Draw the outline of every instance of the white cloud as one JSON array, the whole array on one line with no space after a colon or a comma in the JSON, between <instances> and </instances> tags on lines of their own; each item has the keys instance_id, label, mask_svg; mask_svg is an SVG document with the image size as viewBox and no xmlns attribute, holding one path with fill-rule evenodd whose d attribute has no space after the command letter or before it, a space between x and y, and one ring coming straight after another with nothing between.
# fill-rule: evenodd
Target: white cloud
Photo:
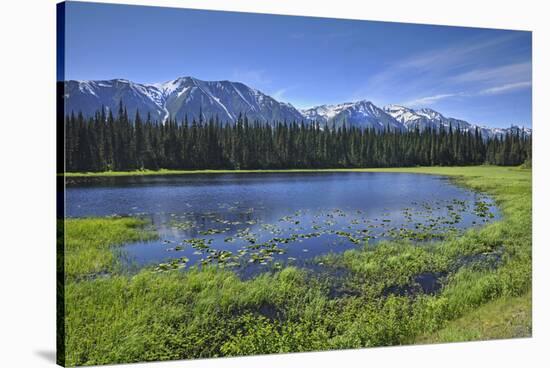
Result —
<instances>
[{"instance_id":1,"label":"white cloud","mask_svg":"<svg viewBox=\"0 0 550 368\"><path fill-rule=\"evenodd\" d=\"M499 37L486 39L472 40L470 42L457 44L444 48L437 49L418 54L399 63L400 67L405 68L411 68L431 71L438 70L442 70L446 72L451 68L455 68L458 66L470 65L477 59L475 54L485 53L488 48L500 46L514 39L518 35L506 35Z\"/></svg>"},{"instance_id":2,"label":"white cloud","mask_svg":"<svg viewBox=\"0 0 550 368\"><path fill-rule=\"evenodd\" d=\"M397 83L402 83L403 79L410 78L411 73L420 73L425 78L419 78L407 84L421 84L426 77L448 79L449 72L461 68L472 66L477 59L477 54L486 52L487 48L500 46L508 42L516 36L507 36L502 37L472 41L468 43L461 43L449 47L434 49L424 52L418 53L408 58L390 64L381 72L369 78L367 85L371 87L383 86L389 84L393 86Z\"/></svg>"},{"instance_id":3,"label":"white cloud","mask_svg":"<svg viewBox=\"0 0 550 368\"><path fill-rule=\"evenodd\" d=\"M488 88L472 93L461 92L455 93L444 93L428 96L413 99L409 101L402 103L405 106L412 107L425 106L433 104L441 100L456 97L468 97L488 95L493 95L511 92L522 89L531 87L532 83L529 81L522 81L524 82L511 83L495 86Z\"/></svg>"},{"instance_id":4,"label":"white cloud","mask_svg":"<svg viewBox=\"0 0 550 368\"><path fill-rule=\"evenodd\" d=\"M403 105L410 107L422 106L429 105L441 100L449 98L463 95L463 93L446 93L444 94L440 94L429 96L419 98L403 103Z\"/></svg>"},{"instance_id":5,"label":"white cloud","mask_svg":"<svg viewBox=\"0 0 550 368\"><path fill-rule=\"evenodd\" d=\"M480 95L491 95L504 93L531 87L532 83L529 81L525 81L523 82L511 83L498 86L494 87L488 88L479 92Z\"/></svg>"},{"instance_id":6,"label":"white cloud","mask_svg":"<svg viewBox=\"0 0 550 368\"><path fill-rule=\"evenodd\" d=\"M492 68L475 69L458 75L450 79L459 82L476 82L499 83L511 83L520 81L524 81L531 78L532 71L531 62L523 62L519 63L504 65Z\"/></svg>"},{"instance_id":7,"label":"white cloud","mask_svg":"<svg viewBox=\"0 0 550 368\"><path fill-rule=\"evenodd\" d=\"M350 99L377 99L382 101L395 100L409 101L417 105L434 103L440 100L460 96L471 96L482 95L480 91L494 89L494 92L489 91L484 93L503 93L513 88L498 90L504 85L520 83L531 79L531 64L530 60L489 68L487 62L492 63L487 57L489 49L502 49L518 36L515 34L492 38L476 38L447 47L435 49L417 53L407 58L390 63L381 71L369 77L364 86L354 91ZM459 93L448 93L449 90L464 91Z\"/></svg>"}]
</instances>

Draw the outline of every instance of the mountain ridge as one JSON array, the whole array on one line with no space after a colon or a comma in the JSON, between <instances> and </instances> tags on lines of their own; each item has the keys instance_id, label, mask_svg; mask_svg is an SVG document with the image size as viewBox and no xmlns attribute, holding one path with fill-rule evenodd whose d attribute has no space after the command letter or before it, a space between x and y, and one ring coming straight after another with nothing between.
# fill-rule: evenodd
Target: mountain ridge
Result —
<instances>
[{"instance_id":1,"label":"mountain ridge","mask_svg":"<svg viewBox=\"0 0 550 368\"><path fill-rule=\"evenodd\" d=\"M513 125L508 128L491 128L446 116L430 108L415 109L395 104L379 107L366 99L357 101L328 105L321 105L299 110L289 103L281 102L270 96L241 82L225 80L217 81L204 81L187 75L160 83L137 83L126 79L96 80L72 80L64 81L65 112L82 112L84 116L93 116L102 106L108 110L116 111L121 99L131 116L138 110L143 114L150 114L153 121L166 122L168 118L179 120L207 119L215 116L222 122L235 122L240 115L246 115L249 119L267 123L278 121L291 121L316 122L335 129L344 125L379 130L406 131L417 128L421 130L429 128L450 127L472 132L478 128L484 138L505 134L510 131L520 131L530 135L531 129L523 129Z\"/></svg>"}]
</instances>

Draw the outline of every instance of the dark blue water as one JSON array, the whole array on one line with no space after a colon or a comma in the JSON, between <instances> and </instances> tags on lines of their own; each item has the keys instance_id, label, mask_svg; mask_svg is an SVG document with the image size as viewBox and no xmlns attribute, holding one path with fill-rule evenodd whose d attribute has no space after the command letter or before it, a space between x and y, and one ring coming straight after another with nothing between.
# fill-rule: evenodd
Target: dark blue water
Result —
<instances>
[{"instance_id":1,"label":"dark blue water","mask_svg":"<svg viewBox=\"0 0 550 368\"><path fill-rule=\"evenodd\" d=\"M149 218L159 234L159 240L122 245L122 256L126 264L138 267L165 263L164 268L181 267L212 263L236 268L246 273L279 267L284 264L306 264L319 255L331 252L340 252L384 239L410 239L414 241L428 241L448 232L459 232L469 227L478 226L498 218L499 214L491 198L453 185L448 179L437 176L395 173L268 173L262 174L228 174L130 177L88 179L68 185L66 195L66 212L69 217L108 216L137 216Z\"/></svg>"}]
</instances>

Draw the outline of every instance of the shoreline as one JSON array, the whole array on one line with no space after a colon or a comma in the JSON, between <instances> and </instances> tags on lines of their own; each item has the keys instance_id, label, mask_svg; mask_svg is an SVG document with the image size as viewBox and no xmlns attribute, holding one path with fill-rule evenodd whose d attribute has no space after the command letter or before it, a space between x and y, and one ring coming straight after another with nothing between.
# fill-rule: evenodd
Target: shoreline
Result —
<instances>
[{"instance_id":1,"label":"shoreline","mask_svg":"<svg viewBox=\"0 0 550 368\"><path fill-rule=\"evenodd\" d=\"M398 172L443 175L472 190L480 191L494 198L503 218L478 229L469 230L460 236L439 241L424 248L394 240L372 248L367 246L322 258L327 268L347 270L345 289L350 295L331 297L324 284L308 277L301 268L292 266L245 281L228 270L213 267L159 272L147 268L131 277L113 267L108 277L93 279L78 277L65 279L66 326L68 337L69 365L105 364L104 351L118 342L118 336L128 334L135 336L118 355L109 358L109 364L150 357L159 360L274 353L280 350L294 348L294 341L300 342L299 352L340 348L387 346L525 337L532 336L531 304L532 260L532 170L518 167L469 166L465 167L421 167L374 169L338 169L331 172ZM75 276L89 264L88 247L106 249L104 242L81 248L82 242L104 236L107 243L116 244L122 238L144 236L140 228L121 223L106 232L102 219L83 220L81 226L90 225L84 232L74 227L72 242L84 251L82 261L74 264ZM415 283L415 275L450 271L437 293L422 293L413 298L398 293L384 294L388 287L406 287ZM462 264L457 270L452 266L471 257L502 252L503 261L494 269L484 263ZM104 332L97 336L88 334L91 330ZM173 346L172 341L185 341L185 344ZM181 295L185 296L189 303L181 304ZM152 329L149 321L154 321L159 328ZM165 356L168 346L174 356ZM264 343L257 349L256 340ZM302 336L318 336L314 340ZM334 337L324 338L335 331ZM214 341L207 345L203 341Z\"/></svg>"},{"instance_id":2,"label":"shoreline","mask_svg":"<svg viewBox=\"0 0 550 368\"><path fill-rule=\"evenodd\" d=\"M115 177L154 176L181 175L220 174L241 174L286 173L326 173L349 172L403 172L425 174L437 174L446 175L445 173L451 170L455 171L458 169L468 170L477 169L494 169L499 168L504 169L531 170L529 169L523 169L518 166L472 165L474 166L425 166L403 167L365 168L338 168L316 169L251 169L241 170L219 169L178 170L165 169L153 170L117 171L93 172L66 172L57 175L69 178ZM456 176L456 172L447 175Z\"/></svg>"}]
</instances>

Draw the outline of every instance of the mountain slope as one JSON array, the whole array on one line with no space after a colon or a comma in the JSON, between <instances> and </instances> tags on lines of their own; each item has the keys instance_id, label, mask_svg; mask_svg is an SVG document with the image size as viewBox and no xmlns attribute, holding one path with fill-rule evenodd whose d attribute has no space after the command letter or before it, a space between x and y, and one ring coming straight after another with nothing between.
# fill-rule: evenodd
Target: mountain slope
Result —
<instances>
[{"instance_id":1,"label":"mountain slope","mask_svg":"<svg viewBox=\"0 0 550 368\"><path fill-rule=\"evenodd\" d=\"M405 126L383 110L376 106L371 101L361 100L361 101L346 103L335 105L322 105L301 111L305 118L311 121L316 121L322 124L326 124L330 127L340 127L344 125L366 128L373 128L380 131L386 129L402 131L407 129Z\"/></svg>"},{"instance_id":2,"label":"mountain slope","mask_svg":"<svg viewBox=\"0 0 550 368\"><path fill-rule=\"evenodd\" d=\"M114 113L118 111L119 104L122 99L132 118L138 108L142 114L151 113L152 119L159 120L164 116L163 101L161 93L156 87L138 84L124 79L113 79L115 80L97 81L66 81L64 95L66 114L82 112L84 116L93 116L103 106Z\"/></svg>"},{"instance_id":3,"label":"mountain slope","mask_svg":"<svg viewBox=\"0 0 550 368\"><path fill-rule=\"evenodd\" d=\"M428 128L439 128L441 125L447 128L451 126L455 129L459 127L463 130L468 130L473 126L469 123L462 120L452 118L448 118L436 111L428 108L424 108L416 110L398 105L389 105L384 107L384 111L393 117L401 123L407 126L408 129L414 128L418 128L421 130Z\"/></svg>"},{"instance_id":4,"label":"mountain slope","mask_svg":"<svg viewBox=\"0 0 550 368\"><path fill-rule=\"evenodd\" d=\"M187 115L188 119L198 119L201 111L205 119L217 116L223 122L235 122L241 114L247 116L249 120L256 120L265 122L302 120L302 116L292 105L278 102L273 98L243 84L238 82L222 81L207 82L190 77L185 77L154 86L161 90L165 99L165 105L171 117L181 121Z\"/></svg>"},{"instance_id":5,"label":"mountain slope","mask_svg":"<svg viewBox=\"0 0 550 368\"><path fill-rule=\"evenodd\" d=\"M249 119L265 122L303 120L303 115L291 105L279 102L269 96L238 82L222 81L207 82L190 77L183 77L163 83L155 84L142 84L120 79L105 81L65 81L65 107L67 113L81 111L86 116L91 116L103 106L116 112L121 99L132 118L138 108L142 116L150 112L152 120L165 121L169 118L176 119L180 121L185 118L198 120L202 112L203 119L218 117L221 122L235 122L240 114L245 114Z\"/></svg>"},{"instance_id":6,"label":"mountain slope","mask_svg":"<svg viewBox=\"0 0 550 368\"><path fill-rule=\"evenodd\" d=\"M459 128L463 131L468 131L472 133L477 129L484 139L496 135L501 136L511 131L521 133L522 129L516 126L512 126L509 128L488 128L483 126L472 124L466 121L445 116L438 112L429 108L413 109L398 105L388 105L384 107L384 111L401 123L405 125L408 130L417 128L421 131L428 128L435 129L442 127L449 129L451 127L455 129ZM525 128L524 133L530 135L532 130Z\"/></svg>"},{"instance_id":7,"label":"mountain slope","mask_svg":"<svg viewBox=\"0 0 550 368\"><path fill-rule=\"evenodd\" d=\"M390 105L380 108L369 101L364 100L333 105L322 105L299 111L290 104L280 102L269 96L240 82L222 81L204 81L191 77L181 77L164 83L142 84L123 79L95 81L76 81L72 80L64 82L65 114L82 112L84 116L90 117L103 107L116 115L121 100L127 109L130 117L134 117L138 109L144 119L148 113L153 121L164 122L170 118L182 122L186 117L189 121L203 119L217 118L223 123L234 123L240 115L246 115L250 121L273 123L278 121L315 122L331 128L348 127L372 128L378 131L386 130L405 131L417 128L421 130L429 128L438 129L440 126L474 132L477 128L484 138L503 135L510 131L521 132L520 128L513 126L509 128L489 128L472 124L466 121L449 117L429 108L414 109L397 105ZM531 129L526 129L524 134L531 134Z\"/></svg>"}]
</instances>

